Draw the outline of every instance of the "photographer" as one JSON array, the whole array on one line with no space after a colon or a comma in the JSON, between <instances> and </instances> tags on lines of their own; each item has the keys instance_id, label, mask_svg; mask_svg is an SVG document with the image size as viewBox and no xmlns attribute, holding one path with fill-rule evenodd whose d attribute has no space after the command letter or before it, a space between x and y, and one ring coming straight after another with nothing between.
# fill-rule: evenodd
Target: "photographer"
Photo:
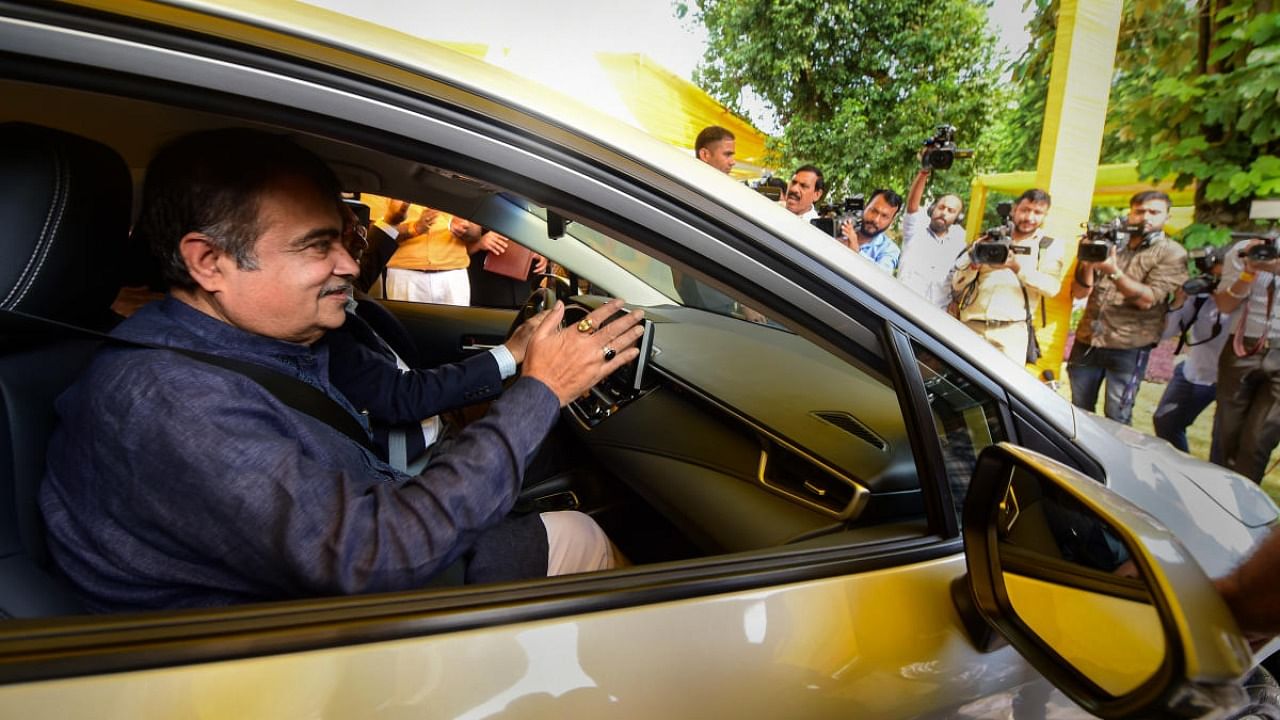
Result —
<instances>
[{"instance_id":1,"label":"photographer","mask_svg":"<svg viewBox=\"0 0 1280 720\"><path fill-rule=\"evenodd\" d=\"M976 332L1015 362L1022 365L1029 361L1028 350L1034 327L1032 323L1033 308L1040 307L1041 297L1052 297L1060 291L1064 269L1064 246L1060 241L1043 235L1042 225L1052 202L1048 193L1039 189L1029 189L1019 197L1011 211L1007 255L1000 264L985 262L981 238L955 264L951 285L957 305L957 316Z\"/></svg>"},{"instance_id":2,"label":"photographer","mask_svg":"<svg viewBox=\"0 0 1280 720\"><path fill-rule=\"evenodd\" d=\"M899 248L888 236L886 231L896 217L897 213L903 202L902 197L892 190L884 189L875 189L872 194L863 211L859 221L847 220L842 224L840 242L869 260L888 273L893 274L897 267L900 254Z\"/></svg>"},{"instance_id":3,"label":"photographer","mask_svg":"<svg viewBox=\"0 0 1280 720\"><path fill-rule=\"evenodd\" d=\"M1178 291L1166 319L1164 338L1180 337L1175 356L1184 346L1188 349L1185 359L1175 367L1173 376L1167 385L1153 416L1155 434L1186 453L1189 449L1185 430L1215 398L1219 356L1229 336L1230 315L1221 313L1212 296L1222 272L1226 249L1209 246L1192 252L1192 258L1199 275L1187 281ZM1209 460L1221 464L1219 439L1216 418Z\"/></svg>"},{"instance_id":4,"label":"photographer","mask_svg":"<svg viewBox=\"0 0 1280 720\"><path fill-rule=\"evenodd\" d=\"M931 153L927 148L921 155L922 165L911 184L906 201L906 210L902 220L902 246L897 277L904 285L942 308L946 308L951 301L952 295L949 279L954 261L966 248L965 229L955 224L964 207L960 197L952 194L942 195L926 210L920 206L924 190L932 171L929 159Z\"/></svg>"},{"instance_id":5,"label":"photographer","mask_svg":"<svg viewBox=\"0 0 1280 720\"><path fill-rule=\"evenodd\" d=\"M1115 233L1105 258L1096 262L1080 259L1073 280L1072 297L1089 299L1078 325L1067 368L1075 406L1095 412L1098 392L1104 379L1107 385L1104 411L1107 418L1131 425L1132 407L1152 349L1161 337L1170 297L1187 280L1186 251L1162 233L1172 203L1165 193L1153 190L1137 193L1131 198L1125 242Z\"/></svg>"},{"instance_id":6,"label":"photographer","mask_svg":"<svg viewBox=\"0 0 1280 720\"><path fill-rule=\"evenodd\" d=\"M1221 352L1218 367L1217 403L1223 465L1260 483L1265 473L1270 456L1280 439L1280 323L1275 322L1277 285L1280 268L1276 238L1247 239L1232 248L1224 262L1223 277L1213 298L1222 312L1238 311L1240 316L1234 324L1231 340Z\"/></svg>"}]
</instances>

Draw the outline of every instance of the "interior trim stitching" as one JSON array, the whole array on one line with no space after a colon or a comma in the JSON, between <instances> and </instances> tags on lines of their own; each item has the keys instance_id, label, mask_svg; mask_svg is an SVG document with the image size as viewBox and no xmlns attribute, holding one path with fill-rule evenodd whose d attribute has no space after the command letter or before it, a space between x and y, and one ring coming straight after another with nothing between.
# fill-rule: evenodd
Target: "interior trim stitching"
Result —
<instances>
[{"instance_id":1,"label":"interior trim stitching","mask_svg":"<svg viewBox=\"0 0 1280 720\"><path fill-rule=\"evenodd\" d=\"M66 201L69 196L70 174L67 170L67 159L61 150L55 148L54 157L54 177L55 181L54 196L52 201L33 254L14 286L0 306L5 309L14 309L18 307L39 278L41 270L57 237L68 204ZM14 293L18 293L17 297L13 299ZM35 263L34 271L31 263Z\"/></svg>"}]
</instances>

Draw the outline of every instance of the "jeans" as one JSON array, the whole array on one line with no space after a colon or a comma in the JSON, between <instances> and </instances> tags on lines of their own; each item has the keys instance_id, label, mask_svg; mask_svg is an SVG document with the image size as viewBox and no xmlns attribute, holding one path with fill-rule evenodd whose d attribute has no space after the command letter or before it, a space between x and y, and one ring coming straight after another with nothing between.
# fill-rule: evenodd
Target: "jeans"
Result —
<instances>
[{"instance_id":1,"label":"jeans","mask_svg":"<svg viewBox=\"0 0 1280 720\"><path fill-rule=\"evenodd\" d=\"M1174 375L1166 387L1153 416L1155 434L1185 452L1189 451L1185 429L1190 426L1205 408L1214 401L1216 394L1216 385L1196 385L1185 378L1183 364L1175 366ZM1219 443L1214 432L1213 449L1216 453ZM1218 462L1211 452L1211 461Z\"/></svg>"},{"instance_id":2,"label":"jeans","mask_svg":"<svg viewBox=\"0 0 1280 720\"><path fill-rule=\"evenodd\" d=\"M1144 376L1151 347L1127 349L1099 348L1078 341L1073 345L1067 368L1074 406L1096 413L1097 396L1104 378L1106 382L1105 417L1127 425L1131 423L1133 405L1139 385Z\"/></svg>"}]
</instances>

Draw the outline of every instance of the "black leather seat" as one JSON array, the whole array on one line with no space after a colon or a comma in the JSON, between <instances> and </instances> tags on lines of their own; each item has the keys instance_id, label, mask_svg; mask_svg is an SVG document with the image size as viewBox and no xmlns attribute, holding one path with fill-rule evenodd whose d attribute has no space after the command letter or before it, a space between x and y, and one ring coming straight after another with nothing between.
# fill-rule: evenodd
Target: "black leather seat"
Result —
<instances>
[{"instance_id":1,"label":"black leather seat","mask_svg":"<svg viewBox=\"0 0 1280 720\"><path fill-rule=\"evenodd\" d=\"M0 433L0 617L36 617L83 612L77 598L50 568L43 523L37 503L39 484L44 473L47 444L55 423L54 399L75 379L98 344L64 325L105 331L112 322L111 304L121 284L131 204L132 181L124 160L108 147L68 133L20 123L0 123L0 231Z\"/></svg>"}]
</instances>

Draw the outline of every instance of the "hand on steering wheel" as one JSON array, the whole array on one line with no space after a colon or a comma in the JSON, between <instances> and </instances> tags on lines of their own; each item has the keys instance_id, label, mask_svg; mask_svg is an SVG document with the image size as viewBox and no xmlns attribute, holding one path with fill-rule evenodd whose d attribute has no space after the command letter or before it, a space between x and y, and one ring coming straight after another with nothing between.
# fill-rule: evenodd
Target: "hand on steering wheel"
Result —
<instances>
[{"instance_id":1,"label":"hand on steering wheel","mask_svg":"<svg viewBox=\"0 0 1280 720\"><path fill-rule=\"evenodd\" d=\"M644 311L621 312L623 301L615 298L588 314L580 322L569 328L561 327L564 311L564 304L557 301L547 315L541 318L529 341L524 360L523 374L541 381L555 393L562 407L581 395L618 368L636 359L640 352L636 346L644 332L640 324Z\"/></svg>"}]
</instances>

